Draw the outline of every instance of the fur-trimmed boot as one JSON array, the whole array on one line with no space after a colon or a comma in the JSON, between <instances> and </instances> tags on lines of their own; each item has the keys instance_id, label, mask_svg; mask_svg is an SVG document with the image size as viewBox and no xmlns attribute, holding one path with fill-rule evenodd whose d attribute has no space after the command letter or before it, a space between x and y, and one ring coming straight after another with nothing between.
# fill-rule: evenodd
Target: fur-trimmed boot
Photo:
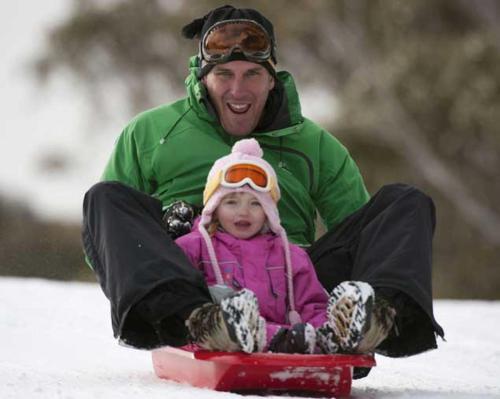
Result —
<instances>
[{"instance_id":1,"label":"fur-trimmed boot","mask_svg":"<svg viewBox=\"0 0 500 399\"><path fill-rule=\"evenodd\" d=\"M265 321L259 314L259 309L257 299L252 291L244 289L224 299L218 304L208 303L194 310L186 321L186 325L190 334L192 341L205 349L211 350L232 352L241 351L249 353L261 351L265 345Z\"/></svg>"},{"instance_id":2,"label":"fur-trimmed boot","mask_svg":"<svg viewBox=\"0 0 500 399\"><path fill-rule=\"evenodd\" d=\"M373 352L378 345L386 338L393 325L396 311L385 298L376 298L374 290L368 283L357 281L347 281L340 284L332 290L327 309L327 321L318 331L318 342L324 351L330 353L340 352L353 353L360 353Z\"/></svg>"}]
</instances>

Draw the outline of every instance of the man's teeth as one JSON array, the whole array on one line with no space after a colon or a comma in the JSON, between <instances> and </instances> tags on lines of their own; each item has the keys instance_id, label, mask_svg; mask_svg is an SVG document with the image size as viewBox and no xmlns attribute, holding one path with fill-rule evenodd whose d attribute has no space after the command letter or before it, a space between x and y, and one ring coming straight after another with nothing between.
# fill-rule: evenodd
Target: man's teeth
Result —
<instances>
[{"instance_id":1,"label":"man's teeth","mask_svg":"<svg viewBox=\"0 0 500 399\"><path fill-rule=\"evenodd\" d=\"M247 111L250 107L250 104L240 104L228 103L229 108L234 112L238 113L242 113Z\"/></svg>"}]
</instances>

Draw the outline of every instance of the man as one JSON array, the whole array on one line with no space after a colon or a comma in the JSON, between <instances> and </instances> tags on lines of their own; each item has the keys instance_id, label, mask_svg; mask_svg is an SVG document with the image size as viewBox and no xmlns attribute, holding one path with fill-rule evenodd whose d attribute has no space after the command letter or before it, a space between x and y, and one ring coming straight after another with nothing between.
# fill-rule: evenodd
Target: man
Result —
<instances>
[{"instance_id":1,"label":"man","mask_svg":"<svg viewBox=\"0 0 500 399\"><path fill-rule=\"evenodd\" d=\"M240 312L238 295L212 302L220 293L208 291L201 275L193 268L172 239L190 230L195 208L202 205L202 192L208 171L215 160L228 154L234 142L244 137L256 138L264 151L264 158L276 169L282 195L279 207L283 225L291 242L307 247L322 283L332 296L329 310L333 318L321 333L327 345L329 340L348 352L377 352L392 356L408 356L436 347L436 335L444 335L434 318L432 307L431 268L432 237L435 223L434 207L431 199L416 189L405 185L385 186L370 199L358 169L348 152L332 135L302 116L293 78L285 71L276 72L276 47L272 24L257 11L223 6L183 27L184 37L199 39L199 54L191 59L191 72L186 82L188 96L174 103L147 111L133 119L120 136L100 183L92 187L85 196L83 235L85 252L110 303L114 334L126 344L145 349L165 345L179 346L188 342L188 336L203 346L225 350L234 346L236 328L227 312ZM329 229L321 239L314 243L316 211Z\"/></svg>"}]
</instances>

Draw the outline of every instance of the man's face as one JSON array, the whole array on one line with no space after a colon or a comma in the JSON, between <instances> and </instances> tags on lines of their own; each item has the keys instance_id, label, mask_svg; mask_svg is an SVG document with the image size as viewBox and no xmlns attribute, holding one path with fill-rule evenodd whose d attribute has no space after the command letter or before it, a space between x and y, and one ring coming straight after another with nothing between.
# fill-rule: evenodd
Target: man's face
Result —
<instances>
[{"instance_id":1,"label":"man's face","mask_svg":"<svg viewBox=\"0 0 500 399\"><path fill-rule=\"evenodd\" d=\"M203 79L205 86L218 114L221 125L228 134L235 136L245 136L251 133L256 127L260 119L270 91L274 86L274 79L266 68L256 63L245 61L232 61L222 64L217 64L212 69Z\"/></svg>"}]
</instances>

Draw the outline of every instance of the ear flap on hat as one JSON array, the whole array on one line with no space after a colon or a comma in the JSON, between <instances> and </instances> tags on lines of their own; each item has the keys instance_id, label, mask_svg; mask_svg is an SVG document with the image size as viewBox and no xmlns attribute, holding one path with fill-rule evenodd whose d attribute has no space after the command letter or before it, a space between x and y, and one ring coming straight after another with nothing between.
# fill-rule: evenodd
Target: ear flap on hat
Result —
<instances>
[{"instance_id":1,"label":"ear flap on hat","mask_svg":"<svg viewBox=\"0 0 500 399\"><path fill-rule=\"evenodd\" d=\"M204 16L200 18L195 19L190 23L186 25L182 29L182 34L184 38L191 39L195 38L201 39L205 22L210 18L215 18L215 20L209 25L213 25L214 22L218 20L225 20L224 15L236 9L232 6L228 5L223 6L219 7L212 10Z\"/></svg>"},{"instance_id":2,"label":"ear flap on hat","mask_svg":"<svg viewBox=\"0 0 500 399\"><path fill-rule=\"evenodd\" d=\"M207 16L204 16L204 17L193 20L192 22L186 25L182 28L182 36L188 39L192 39L196 37L199 38L201 37L201 31L206 20Z\"/></svg>"},{"instance_id":3,"label":"ear flap on hat","mask_svg":"<svg viewBox=\"0 0 500 399\"><path fill-rule=\"evenodd\" d=\"M222 170L218 170L216 174L211 178L207 181L203 194L203 203L205 206L207 202L214 192L216 191L220 184L222 180Z\"/></svg>"}]
</instances>

